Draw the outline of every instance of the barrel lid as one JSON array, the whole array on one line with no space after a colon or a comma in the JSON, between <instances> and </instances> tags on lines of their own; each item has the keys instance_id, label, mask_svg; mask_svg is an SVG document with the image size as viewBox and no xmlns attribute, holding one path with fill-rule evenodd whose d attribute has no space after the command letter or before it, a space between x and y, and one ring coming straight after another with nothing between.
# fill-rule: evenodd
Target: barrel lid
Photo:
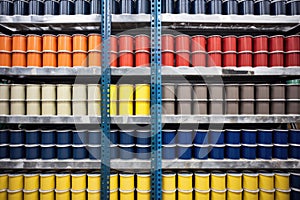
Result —
<instances>
[{"instance_id":1,"label":"barrel lid","mask_svg":"<svg viewBox=\"0 0 300 200\"><path fill-rule=\"evenodd\" d=\"M275 191L275 189L270 190L260 189L260 191L268 193L274 193Z\"/></svg>"},{"instance_id":2,"label":"barrel lid","mask_svg":"<svg viewBox=\"0 0 300 200\"><path fill-rule=\"evenodd\" d=\"M208 189L210 190L199 190L195 188L194 189L195 191L201 193L208 193L212 190Z\"/></svg>"},{"instance_id":3,"label":"barrel lid","mask_svg":"<svg viewBox=\"0 0 300 200\"><path fill-rule=\"evenodd\" d=\"M172 130L170 129L168 130L167 128L166 130L162 130L162 132L176 132L176 130Z\"/></svg>"},{"instance_id":4,"label":"barrel lid","mask_svg":"<svg viewBox=\"0 0 300 200\"><path fill-rule=\"evenodd\" d=\"M243 145L239 144L226 144L226 146L231 147L241 147Z\"/></svg>"},{"instance_id":5,"label":"barrel lid","mask_svg":"<svg viewBox=\"0 0 300 200\"><path fill-rule=\"evenodd\" d=\"M300 189L296 188L291 188L292 191L295 191L300 192Z\"/></svg>"},{"instance_id":6,"label":"barrel lid","mask_svg":"<svg viewBox=\"0 0 300 200\"><path fill-rule=\"evenodd\" d=\"M211 174L205 171L203 171L199 170L201 171L197 171L193 174L195 174L195 176L207 177L211 176L209 175Z\"/></svg>"},{"instance_id":7,"label":"barrel lid","mask_svg":"<svg viewBox=\"0 0 300 200\"><path fill-rule=\"evenodd\" d=\"M224 193L228 190L227 189L223 190L219 190L211 189L212 192L220 193Z\"/></svg>"},{"instance_id":8,"label":"barrel lid","mask_svg":"<svg viewBox=\"0 0 300 200\"><path fill-rule=\"evenodd\" d=\"M176 189L174 190L162 190L163 193L174 193L178 190Z\"/></svg>"},{"instance_id":9,"label":"barrel lid","mask_svg":"<svg viewBox=\"0 0 300 200\"><path fill-rule=\"evenodd\" d=\"M211 145L207 144L194 144L195 147L206 148L207 148Z\"/></svg>"},{"instance_id":10,"label":"barrel lid","mask_svg":"<svg viewBox=\"0 0 300 200\"><path fill-rule=\"evenodd\" d=\"M148 148L152 146L150 145L146 145L136 144L136 147L144 148Z\"/></svg>"},{"instance_id":11,"label":"barrel lid","mask_svg":"<svg viewBox=\"0 0 300 200\"><path fill-rule=\"evenodd\" d=\"M286 193L290 193L291 191L291 189L286 190L276 189L276 191Z\"/></svg>"},{"instance_id":12,"label":"barrel lid","mask_svg":"<svg viewBox=\"0 0 300 200\"><path fill-rule=\"evenodd\" d=\"M150 193L152 191L150 190L140 190L136 189L137 192L140 193Z\"/></svg>"},{"instance_id":13,"label":"barrel lid","mask_svg":"<svg viewBox=\"0 0 300 200\"><path fill-rule=\"evenodd\" d=\"M193 189L189 190L184 190L178 189L178 192L185 193L192 193L193 191Z\"/></svg>"},{"instance_id":14,"label":"barrel lid","mask_svg":"<svg viewBox=\"0 0 300 200\"><path fill-rule=\"evenodd\" d=\"M81 193L87 191L85 189L83 190L75 190L71 189L70 191L73 193Z\"/></svg>"},{"instance_id":15,"label":"barrel lid","mask_svg":"<svg viewBox=\"0 0 300 200\"><path fill-rule=\"evenodd\" d=\"M24 191L22 189L20 190L11 190L7 189L7 192L10 193L16 193Z\"/></svg>"},{"instance_id":16,"label":"barrel lid","mask_svg":"<svg viewBox=\"0 0 300 200\"><path fill-rule=\"evenodd\" d=\"M162 174L162 176L167 177L171 177L176 176L176 173L172 171L164 171Z\"/></svg>"},{"instance_id":17,"label":"barrel lid","mask_svg":"<svg viewBox=\"0 0 300 200\"><path fill-rule=\"evenodd\" d=\"M236 129L226 129L226 131L235 132L240 132L242 130Z\"/></svg>"},{"instance_id":18,"label":"barrel lid","mask_svg":"<svg viewBox=\"0 0 300 200\"><path fill-rule=\"evenodd\" d=\"M136 130L136 132L144 132L142 133L146 132L150 132L150 130Z\"/></svg>"},{"instance_id":19,"label":"barrel lid","mask_svg":"<svg viewBox=\"0 0 300 200\"><path fill-rule=\"evenodd\" d=\"M253 129L242 129L242 131L253 132L257 132L257 130Z\"/></svg>"},{"instance_id":20,"label":"barrel lid","mask_svg":"<svg viewBox=\"0 0 300 200\"><path fill-rule=\"evenodd\" d=\"M182 176L189 177L193 176L193 173L188 171L180 171L179 170L178 175Z\"/></svg>"},{"instance_id":21,"label":"barrel lid","mask_svg":"<svg viewBox=\"0 0 300 200\"><path fill-rule=\"evenodd\" d=\"M23 189L23 193L29 193L38 192L39 190L40 189L31 190L27 190Z\"/></svg>"},{"instance_id":22,"label":"barrel lid","mask_svg":"<svg viewBox=\"0 0 300 200\"><path fill-rule=\"evenodd\" d=\"M54 189L55 193L65 193L71 191L69 190L59 190L55 189L55 191Z\"/></svg>"},{"instance_id":23,"label":"barrel lid","mask_svg":"<svg viewBox=\"0 0 300 200\"><path fill-rule=\"evenodd\" d=\"M258 193L259 191L259 189L255 190L251 190L245 189L243 190L250 193Z\"/></svg>"},{"instance_id":24,"label":"barrel lid","mask_svg":"<svg viewBox=\"0 0 300 200\"><path fill-rule=\"evenodd\" d=\"M274 144L274 146L283 147L288 147L290 145L286 144Z\"/></svg>"},{"instance_id":25,"label":"barrel lid","mask_svg":"<svg viewBox=\"0 0 300 200\"><path fill-rule=\"evenodd\" d=\"M206 39L206 36L204 35L197 35L190 37L192 38L201 37L205 37Z\"/></svg>"},{"instance_id":26,"label":"barrel lid","mask_svg":"<svg viewBox=\"0 0 300 200\"><path fill-rule=\"evenodd\" d=\"M240 173L237 171L229 170L231 171L227 171L227 175L239 177L242 176L242 173Z\"/></svg>"},{"instance_id":27,"label":"barrel lid","mask_svg":"<svg viewBox=\"0 0 300 200\"><path fill-rule=\"evenodd\" d=\"M273 131L288 132L289 132L289 130L279 129L273 129Z\"/></svg>"},{"instance_id":28,"label":"barrel lid","mask_svg":"<svg viewBox=\"0 0 300 200\"><path fill-rule=\"evenodd\" d=\"M168 144L166 145L161 145L164 147L171 148L172 147L176 147L176 144Z\"/></svg>"},{"instance_id":29,"label":"barrel lid","mask_svg":"<svg viewBox=\"0 0 300 200\"><path fill-rule=\"evenodd\" d=\"M228 189L229 192L238 193L244 192L243 191L243 189L239 190L234 190Z\"/></svg>"},{"instance_id":30,"label":"barrel lid","mask_svg":"<svg viewBox=\"0 0 300 200\"><path fill-rule=\"evenodd\" d=\"M218 176L225 177L226 175L227 174L221 171L212 171L211 174L213 176Z\"/></svg>"},{"instance_id":31,"label":"barrel lid","mask_svg":"<svg viewBox=\"0 0 300 200\"><path fill-rule=\"evenodd\" d=\"M133 177L135 175L132 173L120 173L119 176L122 177Z\"/></svg>"},{"instance_id":32,"label":"barrel lid","mask_svg":"<svg viewBox=\"0 0 300 200\"><path fill-rule=\"evenodd\" d=\"M138 173L137 176L140 177L150 177L152 175L148 173Z\"/></svg>"}]
</instances>

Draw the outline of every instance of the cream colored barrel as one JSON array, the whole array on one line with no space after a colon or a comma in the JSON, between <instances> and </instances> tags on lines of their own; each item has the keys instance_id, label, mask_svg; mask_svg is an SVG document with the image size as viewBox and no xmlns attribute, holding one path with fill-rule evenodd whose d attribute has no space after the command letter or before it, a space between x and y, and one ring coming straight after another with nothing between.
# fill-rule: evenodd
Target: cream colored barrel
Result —
<instances>
[{"instance_id":1,"label":"cream colored barrel","mask_svg":"<svg viewBox=\"0 0 300 200\"><path fill-rule=\"evenodd\" d=\"M72 102L72 106L73 114L74 116L78 116L87 115L87 102L82 100L73 100Z\"/></svg>"},{"instance_id":2,"label":"cream colored barrel","mask_svg":"<svg viewBox=\"0 0 300 200\"><path fill-rule=\"evenodd\" d=\"M59 84L55 87L57 87L57 99L58 101L62 100L66 100L64 101L68 100L70 101L72 97L72 85L68 84Z\"/></svg>"},{"instance_id":3,"label":"cream colored barrel","mask_svg":"<svg viewBox=\"0 0 300 200\"><path fill-rule=\"evenodd\" d=\"M101 100L101 93L100 91L101 89L99 84L88 84L88 100Z\"/></svg>"},{"instance_id":4,"label":"cream colored barrel","mask_svg":"<svg viewBox=\"0 0 300 200\"><path fill-rule=\"evenodd\" d=\"M41 85L37 84L26 84L26 100L30 100L39 101L41 100Z\"/></svg>"},{"instance_id":5,"label":"cream colored barrel","mask_svg":"<svg viewBox=\"0 0 300 200\"><path fill-rule=\"evenodd\" d=\"M21 84L12 84L11 87L11 94L10 99L13 100L25 100L25 85Z\"/></svg>"},{"instance_id":6,"label":"cream colored barrel","mask_svg":"<svg viewBox=\"0 0 300 200\"><path fill-rule=\"evenodd\" d=\"M41 84L42 90L42 98L43 102L45 100L55 101L56 99L56 85L52 84L43 84L42 86Z\"/></svg>"},{"instance_id":7,"label":"cream colored barrel","mask_svg":"<svg viewBox=\"0 0 300 200\"><path fill-rule=\"evenodd\" d=\"M10 99L10 85L8 84L0 84L0 100L6 100Z\"/></svg>"},{"instance_id":8,"label":"cream colored barrel","mask_svg":"<svg viewBox=\"0 0 300 200\"><path fill-rule=\"evenodd\" d=\"M81 84L75 84L73 85L72 96L72 100L81 101L86 101L87 99L87 85Z\"/></svg>"}]
</instances>

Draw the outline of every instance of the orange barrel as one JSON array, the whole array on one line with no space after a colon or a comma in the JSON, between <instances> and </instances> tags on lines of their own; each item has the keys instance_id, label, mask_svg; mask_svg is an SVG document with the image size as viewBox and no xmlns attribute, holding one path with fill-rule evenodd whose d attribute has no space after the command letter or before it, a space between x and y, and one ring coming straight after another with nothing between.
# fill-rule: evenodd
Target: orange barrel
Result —
<instances>
[{"instance_id":1,"label":"orange barrel","mask_svg":"<svg viewBox=\"0 0 300 200\"><path fill-rule=\"evenodd\" d=\"M10 36L2 34L0 34L0 51L6 51L10 52L12 49L12 40Z\"/></svg>"},{"instance_id":2,"label":"orange barrel","mask_svg":"<svg viewBox=\"0 0 300 200\"><path fill-rule=\"evenodd\" d=\"M43 54L43 67L57 67L57 53L55 52L50 52L50 51L48 52L44 51Z\"/></svg>"},{"instance_id":3,"label":"orange barrel","mask_svg":"<svg viewBox=\"0 0 300 200\"><path fill-rule=\"evenodd\" d=\"M92 33L88 35L88 50L91 51L100 51L101 49L101 43L102 39L100 34L94 33Z\"/></svg>"},{"instance_id":4,"label":"orange barrel","mask_svg":"<svg viewBox=\"0 0 300 200\"><path fill-rule=\"evenodd\" d=\"M26 48L27 45L26 44L26 36L18 34L14 34L13 36L12 34L12 51L24 51L24 53L27 49Z\"/></svg>"},{"instance_id":5,"label":"orange barrel","mask_svg":"<svg viewBox=\"0 0 300 200\"><path fill-rule=\"evenodd\" d=\"M58 67L72 67L72 52L63 51L59 51L58 54Z\"/></svg>"},{"instance_id":6,"label":"orange barrel","mask_svg":"<svg viewBox=\"0 0 300 200\"><path fill-rule=\"evenodd\" d=\"M148 51L142 50L138 50L140 51L136 51L135 56L135 66L138 67L149 67L150 65L150 52Z\"/></svg>"},{"instance_id":7,"label":"orange barrel","mask_svg":"<svg viewBox=\"0 0 300 200\"><path fill-rule=\"evenodd\" d=\"M87 45L88 47L87 41L87 37L85 35L81 34L74 34L73 36L72 34L73 40L73 51L85 51L86 53L87 49Z\"/></svg>"},{"instance_id":8,"label":"orange barrel","mask_svg":"<svg viewBox=\"0 0 300 200\"><path fill-rule=\"evenodd\" d=\"M44 34L43 36L42 34L43 42L43 51L52 51L56 52L57 50L57 37L54 35L48 34Z\"/></svg>"},{"instance_id":9,"label":"orange barrel","mask_svg":"<svg viewBox=\"0 0 300 200\"><path fill-rule=\"evenodd\" d=\"M11 52L5 51L0 51L0 59L1 57L0 62L0 66L3 67L11 67Z\"/></svg>"},{"instance_id":10,"label":"orange barrel","mask_svg":"<svg viewBox=\"0 0 300 200\"><path fill-rule=\"evenodd\" d=\"M113 35L110 37L110 51L113 52L118 52L119 51L118 48L118 37Z\"/></svg>"},{"instance_id":11,"label":"orange barrel","mask_svg":"<svg viewBox=\"0 0 300 200\"><path fill-rule=\"evenodd\" d=\"M27 51L40 51L38 52L42 51L42 37L38 35L30 34L28 34L27 37Z\"/></svg>"},{"instance_id":12,"label":"orange barrel","mask_svg":"<svg viewBox=\"0 0 300 200\"><path fill-rule=\"evenodd\" d=\"M42 67L42 53L40 52L27 52L27 66L30 67Z\"/></svg>"},{"instance_id":13,"label":"orange barrel","mask_svg":"<svg viewBox=\"0 0 300 200\"><path fill-rule=\"evenodd\" d=\"M113 67L118 67L118 53L116 52L111 52L110 55L110 66Z\"/></svg>"},{"instance_id":14,"label":"orange barrel","mask_svg":"<svg viewBox=\"0 0 300 200\"><path fill-rule=\"evenodd\" d=\"M101 51L91 50L88 53L88 67L101 67L101 59L102 59L101 55Z\"/></svg>"},{"instance_id":15,"label":"orange barrel","mask_svg":"<svg viewBox=\"0 0 300 200\"><path fill-rule=\"evenodd\" d=\"M178 35L177 37L176 35L175 41L176 47L176 51L190 51L190 37L187 35Z\"/></svg>"},{"instance_id":16,"label":"orange barrel","mask_svg":"<svg viewBox=\"0 0 300 200\"><path fill-rule=\"evenodd\" d=\"M150 38L149 36L144 34L140 34L140 35L135 36L135 50L138 51L145 51L149 52L150 50Z\"/></svg>"},{"instance_id":17,"label":"orange barrel","mask_svg":"<svg viewBox=\"0 0 300 200\"><path fill-rule=\"evenodd\" d=\"M72 37L69 35L64 34L60 34L59 36L58 34L58 51L69 51L71 52L73 50L72 45Z\"/></svg>"},{"instance_id":18,"label":"orange barrel","mask_svg":"<svg viewBox=\"0 0 300 200\"><path fill-rule=\"evenodd\" d=\"M87 67L87 53L84 51L73 51L73 67Z\"/></svg>"},{"instance_id":19,"label":"orange barrel","mask_svg":"<svg viewBox=\"0 0 300 200\"><path fill-rule=\"evenodd\" d=\"M125 51L121 52L120 51L120 56L119 61L120 63L119 62L120 67L133 67L133 53L128 51L124 52Z\"/></svg>"},{"instance_id":20,"label":"orange barrel","mask_svg":"<svg viewBox=\"0 0 300 200\"><path fill-rule=\"evenodd\" d=\"M119 38L119 50L120 52L124 51L128 51L133 52L134 50L134 37L130 35L120 35Z\"/></svg>"},{"instance_id":21,"label":"orange barrel","mask_svg":"<svg viewBox=\"0 0 300 200\"><path fill-rule=\"evenodd\" d=\"M26 52L13 52L12 55L12 66L15 67L26 67Z\"/></svg>"}]
</instances>

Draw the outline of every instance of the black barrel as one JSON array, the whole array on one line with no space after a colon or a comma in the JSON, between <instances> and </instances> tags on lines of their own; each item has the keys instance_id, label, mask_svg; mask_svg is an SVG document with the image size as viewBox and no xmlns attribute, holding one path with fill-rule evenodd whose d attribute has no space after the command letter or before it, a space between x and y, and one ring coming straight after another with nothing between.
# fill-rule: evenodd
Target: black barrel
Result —
<instances>
[{"instance_id":1,"label":"black barrel","mask_svg":"<svg viewBox=\"0 0 300 200\"><path fill-rule=\"evenodd\" d=\"M136 14L149 14L150 12L150 0L136 0Z\"/></svg>"},{"instance_id":2,"label":"black barrel","mask_svg":"<svg viewBox=\"0 0 300 200\"><path fill-rule=\"evenodd\" d=\"M270 1L268 0L258 0L254 2L254 11L255 15L270 15Z\"/></svg>"},{"instance_id":3,"label":"black barrel","mask_svg":"<svg viewBox=\"0 0 300 200\"><path fill-rule=\"evenodd\" d=\"M62 15L74 15L74 6L75 8L74 1L72 0L60 0L59 7L59 14Z\"/></svg>"},{"instance_id":4,"label":"black barrel","mask_svg":"<svg viewBox=\"0 0 300 200\"><path fill-rule=\"evenodd\" d=\"M120 6L119 1L115 0L110 0L111 9L111 13L114 14L120 14Z\"/></svg>"},{"instance_id":5,"label":"black barrel","mask_svg":"<svg viewBox=\"0 0 300 200\"><path fill-rule=\"evenodd\" d=\"M271 11L271 15L286 15L286 1L284 0L275 0L271 1L270 9Z\"/></svg>"},{"instance_id":6,"label":"black barrel","mask_svg":"<svg viewBox=\"0 0 300 200\"><path fill-rule=\"evenodd\" d=\"M29 5L28 0L14 0L14 15L28 15L29 11Z\"/></svg>"},{"instance_id":7,"label":"black barrel","mask_svg":"<svg viewBox=\"0 0 300 200\"><path fill-rule=\"evenodd\" d=\"M29 15L44 15L44 0L30 0L29 3Z\"/></svg>"},{"instance_id":8,"label":"black barrel","mask_svg":"<svg viewBox=\"0 0 300 200\"><path fill-rule=\"evenodd\" d=\"M0 15L13 15L13 1L11 0L0 0Z\"/></svg>"},{"instance_id":9,"label":"black barrel","mask_svg":"<svg viewBox=\"0 0 300 200\"><path fill-rule=\"evenodd\" d=\"M207 14L222 14L222 0L207 0Z\"/></svg>"},{"instance_id":10,"label":"black barrel","mask_svg":"<svg viewBox=\"0 0 300 200\"><path fill-rule=\"evenodd\" d=\"M300 0L290 0L288 1L287 1L286 5L286 9L287 15L300 15Z\"/></svg>"},{"instance_id":11,"label":"black barrel","mask_svg":"<svg viewBox=\"0 0 300 200\"><path fill-rule=\"evenodd\" d=\"M120 5L121 9L120 7L121 14L134 14L134 1L132 0L120 0Z\"/></svg>"},{"instance_id":12,"label":"black barrel","mask_svg":"<svg viewBox=\"0 0 300 200\"><path fill-rule=\"evenodd\" d=\"M250 15L254 14L254 4L253 0L240 0L238 4L238 10L240 15Z\"/></svg>"},{"instance_id":13,"label":"black barrel","mask_svg":"<svg viewBox=\"0 0 300 200\"><path fill-rule=\"evenodd\" d=\"M185 13L189 13L190 5L190 1L188 0L177 0L176 3L175 8L175 12L178 14Z\"/></svg>"},{"instance_id":14,"label":"black barrel","mask_svg":"<svg viewBox=\"0 0 300 200\"><path fill-rule=\"evenodd\" d=\"M174 0L166 0L161 2L162 9L162 13L174 13Z\"/></svg>"},{"instance_id":15,"label":"black barrel","mask_svg":"<svg viewBox=\"0 0 300 200\"><path fill-rule=\"evenodd\" d=\"M75 0L75 14L81 14L86 15L90 14L90 0Z\"/></svg>"},{"instance_id":16,"label":"black barrel","mask_svg":"<svg viewBox=\"0 0 300 200\"><path fill-rule=\"evenodd\" d=\"M57 0L45 0L44 5L44 15L58 15L59 13L59 1Z\"/></svg>"},{"instance_id":17,"label":"black barrel","mask_svg":"<svg viewBox=\"0 0 300 200\"><path fill-rule=\"evenodd\" d=\"M238 14L238 4L237 0L224 0L222 4L222 11L224 15L237 14Z\"/></svg>"},{"instance_id":18,"label":"black barrel","mask_svg":"<svg viewBox=\"0 0 300 200\"><path fill-rule=\"evenodd\" d=\"M205 14L205 0L195 0L191 2L191 9L190 13L193 14Z\"/></svg>"}]
</instances>

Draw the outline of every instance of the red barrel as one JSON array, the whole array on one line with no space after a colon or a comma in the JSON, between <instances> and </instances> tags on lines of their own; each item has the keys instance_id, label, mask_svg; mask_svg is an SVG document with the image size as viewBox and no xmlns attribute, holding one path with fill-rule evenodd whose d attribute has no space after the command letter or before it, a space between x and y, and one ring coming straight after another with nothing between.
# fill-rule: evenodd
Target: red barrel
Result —
<instances>
[{"instance_id":1,"label":"red barrel","mask_svg":"<svg viewBox=\"0 0 300 200\"><path fill-rule=\"evenodd\" d=\"M286 67L299 67L300 65L300 51L296 52L289 52L285 54L285 63Z\"/></svg>"},{"instance_id":2,"label":"red barrel","mask_svg":"<svg viewBox=\"0 0 300 200\"><path fill-rule=\"evenodd\" d=\"M174 36L169 34L166 34L162 35L162 51L173 51L175 50L174 43Z\"/></svg>"},{"instance_id":3,"label":"red barrel","mask_svg":"<svg viewBox=\"0 0 300 200\"><path fill-rule=\"evenodd\" d=\"M174 67L174 52L172 51L162 51L162 66L170 66Z\"/></svg>"},{"instance_id":4,"label":"red barrel","mask_svg":"<svg viewBox=\"0 0 300 200\"><path fill-rule=\"evenodd\" d=\"M135 36L135 50L138 51L148 51L149 53L150 49L150 37L148 35L142 34L140 35Z\"/></svg>"},{"instance_id":5,"label":"red barrel","mask_svg":"<svg viewBox=\"0 0 300 200\"><path fill-rule=\"evenodd\" d=\"M112 36L114 35L110 36L110 51L113 52L118 52L118 40L117 36Z\"/></svg>"},{"instance_id":6,"label":"red barrel","mask_svg":"<svg viewBox=\"0 0 300 200\"><path fill-rule=\"evenodd\" d=\"M191 51L193 52L197 52L201 51L205 52L206 50L206 37L202 35L196 35L198 36L193 36L192 38L191 47Z\"/></svg>"},{"instance_id":7,"label":"red barrel","mask_svg":"<svg viewBox=\"0 0 300 200\"><path fill-rule=\"evenodd\" d=\"M220 52L208 52L207 65L209 67L221 67L222 65L222 53Z\"/></svg>"},{"instance_id":8,"label":"red barrel","mask_svg":"<svg viewBox=\"0 0 300 200\"><path fill-rule=\"evenodd\" d=\"M268 36L264 35L262 35L254 37L253 41L254 45L254 52L268 52Z\"/></svg>"},{"instance_id":9,"label":"red barrel","mask_svg":"<svg viewBox=\"0 0 300 200\"><path fill-rule=\"evenodd\" d=\"M120 52L119 58L120 66L121 67L133 67L133 63L134 65L133 60L134 56L132 52Z\"/></svg>"},{"instance_id":10,"label":"red barrel","mask_svg":"<svg viewBox=\"0 0 300 200\"><path fill-rule=\"evenodd\" d=\"M190 51L190 37L187 35L178 35L178 37L177 35L175 39L176 47L176 52L179 51Z\"/></svg>"},{"instance_id":11,"label":"red barrel","mask_svg":"<svg viewBox=\"0 0 300 200\"><path fill-rule=\"evenodd\" d=\"M252 67L252 52L239 52L238 55L238 67Z\"/></svg>"},{"instance_id":12,"label":"red barrel","mask_svg":"<svg viewBox=\"0 0 300 200\"><path fill-rule=\"evenodd\" d=\"M287 36L285 39L285 50L286 52L293 51L300 51L300 35L290 35L292 36Z\"/></svg>"},{"instance_id":13,"label":"red barrel","mask_svg":"<svg viewBox=\"0 0 300 200\"><path fill-rule=\"evenodd\" d=\"M180 51L176 52L176 67L182 66L189 67L190 65L190 52L183 51Z\"/></svg>"},{"instance_id":14,"label":"red barrel","mask_svg":"<svg viewBox=\"0 0 300 200\"><path fill-rule=\"evenodd\" d=\"M237 37L235 36L232 35L228 36L224 36L222 39L222 51L225 52L235 52L238 50L236 49Z\"/></svg>"},{"instance_id":15,"label":"red barrel","mask_svg":"<svg viewBox=\"0 0 300 200\"><path fill-rule=\"evenodd\" d=\"M237 41L238 47L238 52L241 52L248 51L252 52L252 43L253 37L250 35L246 35L238 37Z\"/></svg>"},{"instance_id":16,"label":"red barrel","mask_svg":"<svg viewBox=\"0 0 300 200\"><path fill-rule=\"evenodd\" d=\"M136 51L135 56L135 66L138 67L149 67L150 65L150 55L149 51L145 51L141 50L140 51Z\"/></svg>"},{"instance_id":17,"label":"red barrel","mask_svg":"<svg viewBox=\"0 0 300 200\"><path fill-rule=\"evenodd\" d=\"M211 35L213 36L209 36L207 42L208 40L208 45L207 50L208 52L217 51L222 51L221 44L221 36L219 35Z\"/></svg>"},{"instance_id":18,"label":"red barrel","mask_svg":"<svg viewBox=\"0 0 300 200\"><path fill-rule=\"evenodd\" d=\"M282 35L277 35L269 37L269 52L278 51L282 51L283 53L284 49L284 36Z\"/></svg>"},{"instance_id":19,"label":"red barrel","mask_svg":"<svg viewBox=\"0 0 300 200\"><path fill-rule=\"evenodd\" d=\"M268 67L268 53L263 53L259 52L261 53L254 53L254 59L253 63L254 67Z\"/></svg>"},{"instance_id":20,"label":"red barrel","mask_svg":"<svg viewBox=\"0 0 300 200\"><path fill-rule=\"evenodd\" d=\"M284 53L282 52L271 52L269 55L269 66L272 67L283 67L284 65Z\"/></svg>"},{"instance_id":21,"label":"red barrel","mask_svg":"<svg viewBox=\"0 0 300 200\"><path fill-rule=\"evenodd\" d=\"M111 52L110 55L110 66L113 67L118 67L118 53L116 52Z\"/></svg>"},{"instance_id":22,"label":"red barrel","mask_svg":"<svg viewBox=\"0 0 300 200\"><path fill-rule=\"evenodd\" d=\"M236 52L232 52L226 53L226 51L223 55L223 67L236 67L237 65L237 56Z\"/></svg>"},{"instance_id":23,"label":"red barrel","mask_svg":"<svg viewBox=\"0 0 300 200\"><path fill-rule=\"evenodd\" d=\"M123 35L119 36L119 50L120 52L124 51L128 51L133 52L134 48L134 37L130 35Z\"/></svg>"},{"instance_id":24,"label":"red barrel","mask_svg":"<svg viewBox=\"0 0 300 200\"><path fill-rule=\"evenodd\" d=\"M193 52L192 55L192 66L195 67L206 67L206 52L198 51L200 52Z\"/></svg>"}]
</instances>

